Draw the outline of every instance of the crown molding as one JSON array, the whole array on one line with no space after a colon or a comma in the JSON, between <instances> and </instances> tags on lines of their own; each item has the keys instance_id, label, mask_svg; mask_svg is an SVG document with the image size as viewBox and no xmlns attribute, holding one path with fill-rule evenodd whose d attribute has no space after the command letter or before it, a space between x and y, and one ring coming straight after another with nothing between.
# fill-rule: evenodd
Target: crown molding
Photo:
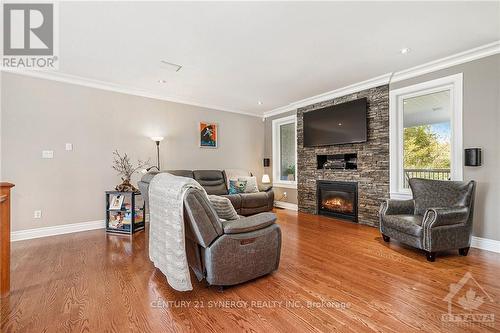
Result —
<instances>
[{"instance_id":1,"label":"crown molding","mask_svg":"<svg viewBox=\"0 0 500 333\"><path fill-rule=\"evenodd\" d=\"M465 51L446 57L436 60L401 71L395 72L391 80L391 83L401 81L426 74L472 61L489 56L500 53L500 41L495 41L495 42Z\"/></svg>"},{"instance_id":2,"label":"crown molding","mask_svg":"<svg viewBox=\"0 0 500 333\"><path fill-rule=\"evenodd\" d=\"M266 118L287 112L296 110L302 107L343 96L363 90L408 79L454 66L489 56L500 53L500 41L496 41L491 43L443 58L420 65L396 72L386 74L360 82L294 102L284 106L273 109L262 114L256 114L243 111L230 109L215 105L211 105L182 99L175 97L156 94L140 89L123 85L66 74L53 72L31 71L24 71L1 69L4 72L61 82L132 95L148 98L183 104L212 109L227 112L262 118Z\"/></svg>"},{"instance_id":3,"label":"crown molding","mask_svg":"<svg viewBox=\"0 0 500 333\"><path fill-rule=\"evenodd\" d=\"M496 41L491 43L465 51L420 65L399 71L390 73L364 81L308 98L300 100L272 110L264 112L264 118L269 117L287 112L309 105L339 97L363 90L389 83L393 83L454 66L496 54L500 53L500 41Z\"/></svg>"},{"instance_id":4,"label":"crown molding","mask_svg":"<svg viewBox=\"0 0 500 333\"><path fill-rule=\"evenodd\" d=\"M392 73L388 73L383 75L364 81L334 90L294 102L282 107L280 107L264 113L264 118L270 117L276 115L310 105L335 98L343 96L360 91L384 85L389 83Z\"/></svg>"},{"instance_id":5,"label":"crown molding","mask_svg":"<svg viewBox=\"0 0 500 333\"><path fill-rule=\"evenodd\" d=\"M63 73L43 71L35 71L13 70L2 68L1 72L9 73L60 82L88 87L103 90L154 99L205 108L221 111L233 113L262 118L262 114L255 114L243 111L230 109L220 106L207 104L186 100L171 96L155 94L142 89L127 86L104 81L97 80Z\"/></svg>"}]
</instances>

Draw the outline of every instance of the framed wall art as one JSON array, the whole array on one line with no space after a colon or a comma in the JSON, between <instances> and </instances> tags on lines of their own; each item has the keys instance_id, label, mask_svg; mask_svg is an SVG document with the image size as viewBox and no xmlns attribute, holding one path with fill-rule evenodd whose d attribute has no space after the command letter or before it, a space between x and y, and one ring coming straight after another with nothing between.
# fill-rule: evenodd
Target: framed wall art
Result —
<instances>
[{"instance_id":1,"label":"framed wall art","mask_svg":"<svg viewBox=\"0 0 500 333\"><path fill-rule=\"evenodd\" d=\"M199 125L199 133L200 147L203 148L217 148L218 144L218 124L214 123L204 122L200 122Z\"/></svg>"}]
</instances>

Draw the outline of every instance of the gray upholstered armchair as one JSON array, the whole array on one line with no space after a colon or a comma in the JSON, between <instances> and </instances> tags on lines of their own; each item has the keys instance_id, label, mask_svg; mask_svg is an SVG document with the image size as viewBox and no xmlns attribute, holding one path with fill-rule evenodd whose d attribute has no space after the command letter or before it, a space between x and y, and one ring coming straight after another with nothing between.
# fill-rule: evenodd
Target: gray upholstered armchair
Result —
<instances>
[{"instance_id":1,"label":"gray upholstered armchair","mask_svg":"<svg viewBox=\"0 0 500 333\"><path fill-rule=\"evenodd\" d=\"M186 230L186 249L189 265L199 280L206 279L209 285L224 286L233 285L248 281L267 274L277 269L280 261L281 239L281 233L279 225L275 223L276 219L275 214L268 212L258 214L248 217L244 217L237 220L221 222L213 208L203 192L197 189L189 189L184 200L184 215Z\"/></svg>"},{"instance_id":2,"label":"gray upholstered armchair","mask_svg":"<svg viewBox=\"0 0 500 333\"><path fill-rule=\"evenodd\" d=\"M381 205L380 214L380 228L384 241L389 242L393 238L403 243L426 251L427 260L435 261L436 252L445 250L458 249L460 255L466 256L470 246L473 218L475 182L442 181L413 178L409 181L413 196L413 200L388 200Z\"/></svg>"}]
</instances>

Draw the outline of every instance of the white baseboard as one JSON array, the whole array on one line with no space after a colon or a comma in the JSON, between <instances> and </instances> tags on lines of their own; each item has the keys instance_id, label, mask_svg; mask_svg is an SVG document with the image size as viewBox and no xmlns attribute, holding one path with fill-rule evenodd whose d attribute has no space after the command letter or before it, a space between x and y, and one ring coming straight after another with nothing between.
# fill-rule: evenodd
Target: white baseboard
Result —
<instances>
[{"instance_id":1,"label":"white baseboard","mask_svg":"<svg viewBox=\"0 0 500 333\"><path fill-rule=\"evenodd\" d=\"M38 238L78 232L99 229L105 228L105 224L104 220L97 220L99 221L94 221L70 224L38 228L15 231L11 233L11 241L18 241ZM500 253L500 241L472 236L471 247L494 252ZM275 207L298 211L298 206L296 204L280 201L275 201L274 204Z\"/></svg>"},{"instance_id":2,"label":"white baseboard","mask_svg":"<svg viewBox=\"0 0 500 333\"><path fill-rule=\"evenodd\" d=\"M498 253L500 253L500 241L489 239L477 237L473 236L472 239L471 243L471 247L477 248L479 249L486 250Z\"/></svg>"},{"instance_id":3,"label":"white baseboard","mask_svg":"<svg viewBox=\"0 0 500 333\"><path fill-rule=\"evenodd\" d=\"M11 233L11 241L17 241L38 238L51 236L71 233L105 228L105 220L100 220L98 221L94 221L62 225L46 227L30 229L15 231Z\"/></svg>"},{"instance_id":4,"label":"white baseboard","mask_svg":"<svg viewBox=\"0 0 500 333\"><path fill-rule=\"evenodd\" d=\"M289 203L290 202L278 201L274 201L274 206L279 208L290 209L288 210L298 211L298 207L297 204Z\"/></svg>"}]
</instances>

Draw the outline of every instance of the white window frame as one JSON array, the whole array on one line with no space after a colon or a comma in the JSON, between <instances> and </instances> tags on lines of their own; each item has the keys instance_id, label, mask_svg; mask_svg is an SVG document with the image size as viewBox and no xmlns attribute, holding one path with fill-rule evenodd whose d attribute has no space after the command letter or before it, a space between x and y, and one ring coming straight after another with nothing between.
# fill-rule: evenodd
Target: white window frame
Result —
<instances>
[{"instance_id":1,"label":"white window frame","mask_svg":"<svg viewBox=\"0 0 500 333\"><path fill-rule=\"evenodd\" d=\"M273 186L277 187L292 188L297 188L297 177L298 173L297 162L297 119L296 115L292 115L285 117L280 118L272 120L272 154L273 158L272 165ZM280 126L294 123L295 135L295 181L281 180L280 177L280 167L281 163L280 158L281 157L280 150Z\"/></svg>"},{"instance_id":2,"label":"white window frame","mask_svg":"<svg viewBox=\"0 0 500 333\"><path fill-rule=\"evenodd\" d=\"M389 112L390 110L390 194L391 198L400 199L408 199L412 197L410 189L403 189L403 132L404 128L403 121L403 103L404 99L415 97L446 90L450 90L451 125L451 159L450 172L451 180L463 180L463 73L457 74L397 89L390 91Z\"/></svg>"}]
</instances>

